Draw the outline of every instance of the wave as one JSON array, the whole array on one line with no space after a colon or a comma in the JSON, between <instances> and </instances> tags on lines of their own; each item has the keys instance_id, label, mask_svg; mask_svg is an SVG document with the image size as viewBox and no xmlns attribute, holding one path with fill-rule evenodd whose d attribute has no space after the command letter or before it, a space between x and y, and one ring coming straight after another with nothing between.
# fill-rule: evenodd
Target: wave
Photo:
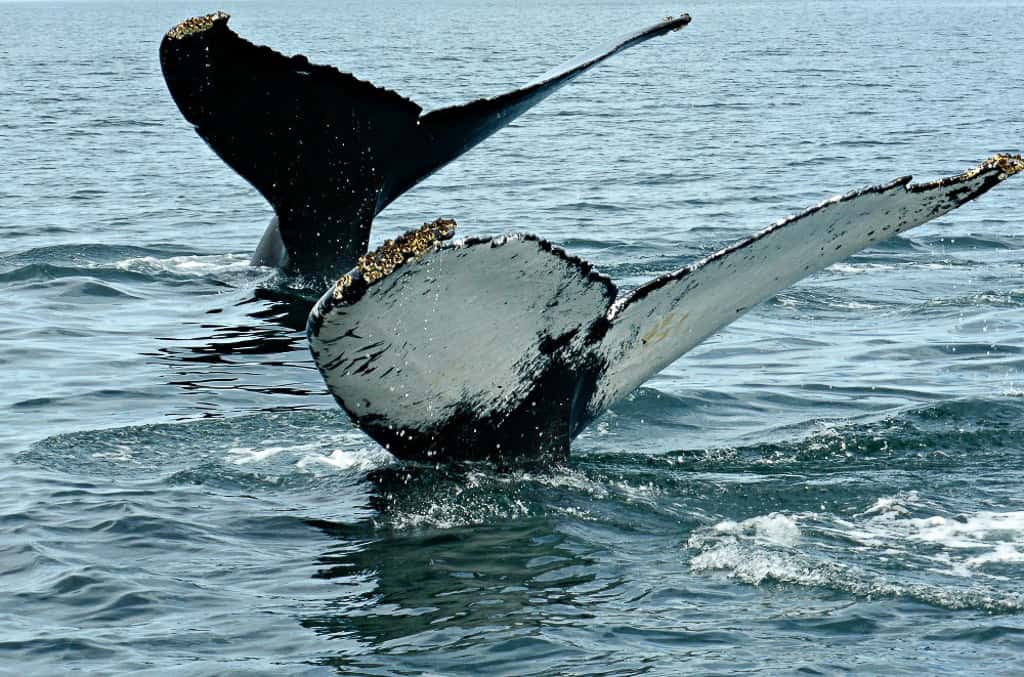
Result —
<instances>
[{"instance_id":1,"label":"wave","mask_svg":"<svg viewBox=\"0 0 1024 677\"><path fill-rule=\"evenodd\" d=\"M388 465L394 459L351 426L340 412L311 410L170 423L157 423L116 428L105 428L55 435L39 441L17 456L18 461L77 476L97 476L128 479L157 478L167 484L205 484L254 488L260 486L278 488L287 485L303 485L318 482L317 478L347 475L349 479L361 479L367 471ZM21 406L49 406L53 401L27 402ZM125 395L119 392L113 395L124 399Z\"/></svg>"},{"instance_id":2,"label":"wave","mask_svg":"<svg viewBox=\"0 0 1024 677\"><path fill-rule=\"evenodd\" d=\"M162 257L194 253L179 247L140 246L87 243L77 243L37 247L0 257L0 267L9 266L22 266L37 263L46 263L64 265L70 264L87 266L113 262L127 258L147 256Z\"/></svg>"},{"instance_id":3,"label":"wave","mask_svg":"<svg viewBox=\"0 0 1024 677\"><path fill-rule=\"evenodd\" d=\"M202 278L242 280L265 278L270 269L249 266L249 255L235 253L221 254L203 254L188 252L176 247L142 247L81 244L77 245L61 245L37 248L0 258L0 283L12 284L36 281L49 281L65 278L88 277L109 282L140 283Z\"/></svg>"},{"instance_id":4,"label":"wave","mask_svg":"<svg viewBox=\"0 0 1024 677\"><path fill-rule=\"evenodd\" d=\"M1024 611L1024 595L1012 584L1019 572L1019 566L999 576L994 564L1024 564L1024 512L980 512L951 518L939 515L909 517L910 507L918 497L915 493L882 498L860 515L848 519L829 513L813 512L793 514L769 513L737 522L726 520L691 533L686 545L691 570L702 574L718 573L750 585L761 586L773 583L835 590L863 598L908 598L947 609L974 609L997 613L1018 613Z\"/></svg>"}]
</instances>

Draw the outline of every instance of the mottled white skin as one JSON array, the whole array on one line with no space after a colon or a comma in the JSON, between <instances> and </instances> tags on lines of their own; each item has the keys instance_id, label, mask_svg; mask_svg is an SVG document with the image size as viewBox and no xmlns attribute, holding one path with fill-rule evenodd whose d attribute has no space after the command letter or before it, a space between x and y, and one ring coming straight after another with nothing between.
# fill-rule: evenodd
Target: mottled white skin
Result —
<instances>
[{"instance_id":1,"label":"mottled white skin","mask_svg":"<svg viewBox=\"0 0 1024 677\"><path fill-rule=\"evenodd\" d=\"M921 185L910 185L910 177L832 198L800 214L782 220L748 238L687 267L655 280L616 301L609 314L611 329L598 349L610 366L599 380L592 407L596 414L608 408L698 344L780 290L867 247L947 213L1007 178L995 167L968 178L956 177Z\"/></svg>"},{"instance_id":2,"label":"mottled white skin","mask_svg":"<svg viewBox=\"0 0 1024 677\"><path fill-rule=\"evenodd\" d=\"M997 185L1007 176L995 166L923 185L909 185L910 177L836 197L776 224L695 264L655 280L614 301L615 287L586 264L547 244L524 236L470 242L440 249L402 267L368 288L363 297L339 302L326 293L311 315L310 338L313 354L331 392L356 420L372 419L377 430L438 431L456 415L464 426L501 424L513 429L538 393L536 386L554 374L568 384L547 414L566 418L551 434L565 434L564 446L583 426L696 345L778 291L874 243L936 218ZM545 340L569 336L553 353L542 351ZM442 456L452 440L433 441Z\"/></svg>"}]
</instances>

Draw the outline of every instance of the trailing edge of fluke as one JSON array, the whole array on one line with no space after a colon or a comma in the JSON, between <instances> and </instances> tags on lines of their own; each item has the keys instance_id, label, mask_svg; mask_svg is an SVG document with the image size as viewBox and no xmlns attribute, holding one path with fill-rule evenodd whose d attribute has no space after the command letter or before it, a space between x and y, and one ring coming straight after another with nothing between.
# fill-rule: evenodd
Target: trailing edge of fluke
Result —
<instances>
[{"instance_id":1,"label":"trailing edge of fluke","mask_svg":"<svg viewBox=\"0 0 1024 677\"><path fill-rule=\"evenodd\" d=\"M182 21L164 36L159 50L164 79L182 114L217 154L266 198L276 213L254 254L253 264L275 266L298 274L334 277L351 267L367 250L373 218L402 193L508 124L582 73L619 52L689 24L690 16L669 17L650 27L629 34L558 67L515 91L425 113L411 100L331 67L313 64L303 55L288 57L242 39L228 27L229 15L219 12Z\"/></svg>"}]
</instances>

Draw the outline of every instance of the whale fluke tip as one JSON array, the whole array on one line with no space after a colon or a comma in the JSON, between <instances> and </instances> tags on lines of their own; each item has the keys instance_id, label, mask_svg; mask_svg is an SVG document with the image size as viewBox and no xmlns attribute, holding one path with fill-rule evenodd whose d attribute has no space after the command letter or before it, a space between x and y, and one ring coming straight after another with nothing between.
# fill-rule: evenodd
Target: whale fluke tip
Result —
<instances>
[{"instance_id":1,"label":"whale fluke tip","mask_svg":"<svg viewBox=\"0 0 1024 677\"><path fill-rule=\"evenodd\" d=\"M1001 154L990 158L989 162L993 162L1001 171L1004 174L1008 177L1018 173L1024 170L1024 158L1019 154L1015 155Z\"/></svg>"},{"instance_id":2,"label":"whale fluke tip","mask_svg":"<svg viewBox=\"0 0 1024 677\"><path fill-rule=\"evenodd\" d=\"M1003 180L1024 170L1024 160L1020 154L1012 155L1004 153L1000 153L992 156L982 162L978 165L963 172L959 179L970 179L986 171L993 170L999 170L999 180Z\"/></svg>"},{"instance_id":3,"label":"whale fluke tip","mask_svg":"<svg viewBox=\"0 0 1024 677\"><path fill-rule=\"evenodd\" d=\"M229 20L230 15L222 11L218 11L213 13L202 16L192 17L180 22L167 33L167 37L171 39L180 40L193 35L207 31L219 23L225 23Z\"/></svg>"},{"instance_id":4,"label":"whale fluke tip","mask_svg":"<svg viewBox=\"0 0 1024 677\"><path fill-rule=\"evenodd\" d=\"M676 17L669 15L665 16L662 23L669 24L669 23L674 24L671 28L672 31L679 31L690 23L692 19L688 13L684 13Z\"/></svg>"},{"instance_id":5,"label":"whale fluke tip","mask_svg":"<svg viewBox=\"0 0 1024 677\"><path fill-rule=\"evenodd\" d=\"M995 185L1018 173L1024 171L1024 158L1019 154L1013 155L1006 153L999 153L966 170L959 175L951 176L925 183L911 185L906 188L912 191L925 191L968 182L983 174L988 175L985 183L976 191L961 201L967 201L986 191Z\"/></svg>"},{"instance_id":6,"label":"whale fluke tip","mask_svg":"<svg viewBox=\"0 0 1024 677\"><path fill-rule=\"evenodd\" d=\"M961 176L955 178L964 179L969 179L989 170L998 170L999 174L998 179L1003 180L1024 170L1024 160L1020 154L1012 155L1004 153L999 153L985 160L978 165L965 171Z\"/></svg>"}]
</instances>

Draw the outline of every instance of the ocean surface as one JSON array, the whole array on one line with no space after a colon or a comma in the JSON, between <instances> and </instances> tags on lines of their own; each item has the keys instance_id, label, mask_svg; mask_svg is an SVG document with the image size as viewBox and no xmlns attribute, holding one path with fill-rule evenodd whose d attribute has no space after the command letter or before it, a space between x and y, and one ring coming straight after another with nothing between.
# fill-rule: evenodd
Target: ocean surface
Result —
<instances>
[{"instance_id":1,"label":"ocean surface","mask_svg":"<svg viewBox=\"0 0 1024 677\"><path fill-rule=\"evenodd\" d=\"M352 426L326 393L305 344L305 314L323 287L246 265L271 212L259 195L215 156L181 117L162 83L157 52L162 33L183 18L224 8L243 37L347 70L409 96L427 109L505 91L617 35L686 11L692 26L624 53L574 83L394 203L376 220L374 243L442 215L458 219L462 236L533 231L594 263L627 290L832 195L911 173L923 181L959 172L992 154L1024 147L1023 2L579 2L193 2L0 3L0 674L328 675L1024 674L1024 180L1011 180L978 202L827 269L765 303L667 369L583 433L564 466L501 473L489 466L425 467L399 463Z\"/></svg>"}]
</instances>

